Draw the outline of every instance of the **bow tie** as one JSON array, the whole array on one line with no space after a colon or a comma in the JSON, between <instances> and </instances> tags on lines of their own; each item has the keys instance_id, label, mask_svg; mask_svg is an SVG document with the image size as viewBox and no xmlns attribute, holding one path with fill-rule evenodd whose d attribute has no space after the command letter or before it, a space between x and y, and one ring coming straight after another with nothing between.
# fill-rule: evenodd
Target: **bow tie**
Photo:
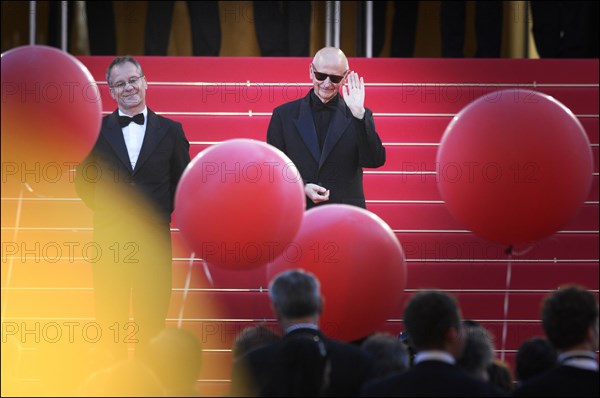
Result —
<instances>
[{"instance_id":1,"label":"bow tie","mask_svg":"<svg viewBox=\"0 0 600 398\"><path fill-rule=\"evenodd\" d=\"M132 117L126 116L119 116L119 121L120 125L122 128L128 126L132 121L137 124L142 125L144 124L144 120L145 120L143 112Z\"/></svg>"}]
</instances>

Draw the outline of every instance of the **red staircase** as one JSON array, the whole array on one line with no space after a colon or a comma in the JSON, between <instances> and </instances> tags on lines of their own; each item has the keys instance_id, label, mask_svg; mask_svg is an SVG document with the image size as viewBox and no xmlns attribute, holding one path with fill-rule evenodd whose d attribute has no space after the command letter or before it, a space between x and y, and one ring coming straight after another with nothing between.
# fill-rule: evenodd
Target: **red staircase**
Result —
<instances>
[{"instance_id":1,"label":"red staircase","mask_svg":"<svg viewBox=\"0 0 600 398\"><path fill-rule=\"evenodd\" d=\"M598 210L599 128L598 60L364 59L350 59L350 66L366 79L366 105L374 111L377 129L388 152L385 167L365 171L365 189L368 208L388 223L405 249L408 267L406 291L397 293L405 299L419 289L438 288L457 296L465 318L477 320L493 333L498 354L513 364L516 349L525 338L542 334L539 318L540 301L548 292L565 283L579 283L598 294L599 278ZM504 248L475 236L450 215L441 198L436 186L435 157L445 128L456 113L473 100L497 90L511 87L531 88L553 96L572 110L587 131L594 158L593 187L585 203L571 222L555 234L512 256L512 277L507 287L508 258ZM90 261L83 249L91 240L91 215L68 184L54 196L23 192L23 200L18 200L19 193L2 191L2 241L19 245L3 247L2 272L3 304L3 333L31 329L25 337L23 362L35 361L35 333L47 340L52 321L62 328L67 320L77 322L82 327L93 319ZM191 145L192 157L212 144L239 137L264 140L271 112L279 104L302 97L311 87L309 80L309 58L139 57L149 84L146 101L152 110L181 122ZM203 344L204 363L199 382L203 395L224 395L228 389L232 341L242 328L257 322L275 323L266 292L267 283L264 269L237 272L208 267L212 284L197 258L190 267L190 251L183 242L176 225L172 225L174 281L169 323L176 324L183 306L183 327L195 331ZM116 109L104 81L110 57L80 57L100 85L104 114ZM380 329L397 334L403 330L401 310ZM66 251L65 242L77 249L72 258L52 256L59 247ZM35 372L26 371L21 378L35 384ZM184 290L190 269L190 284L186 294ZM506 325L506 341L501 340ZM35 332L35 321L41 329Z\"/></svg>"}]
</instances>

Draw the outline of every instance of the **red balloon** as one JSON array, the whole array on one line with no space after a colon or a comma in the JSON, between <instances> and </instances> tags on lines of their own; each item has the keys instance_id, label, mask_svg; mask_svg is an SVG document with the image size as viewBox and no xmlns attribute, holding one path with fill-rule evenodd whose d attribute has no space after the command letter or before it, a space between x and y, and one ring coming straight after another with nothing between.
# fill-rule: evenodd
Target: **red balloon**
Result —
<instances>
[{"instance_id":1,"label":"red balloon","mask_svg":"<svg viewBox=\"0 0 600 398\"><path fill-rule=\"evenodd\" d=\"M489 240L508 245L529 243L553 234L573 217L589 194L593 173L593 160L589 140L583 127L571 111L553 97L534 91L522 89L509 89L495 92L478 99L459 112L447 127L437 153L438 185L441 195L453 216L476 234Z\"/></svg>"},{"instance_id":2,"label":"red balloon","mask_svg":"<svg viewBox=\"0 0 600 398\"><path fill-rule=\"evenodd\" d=\"M278 149L263 142L247 139L233 139L212 146L198 154L185 169L175 194L176 222L188 244L198 256L214 265L237 270L254 268L265 264L277 257L293 239L300 227L305 207L305 196L299 172L290 159Z\"/></svg>"},{"instance_id":3,"label":"red balloon","mask_svg":"<svg viewBox=\"0 0 600 398\"><path fill-rule=\"evenodd\" d=\"M267 267L267 279L271 280L282 271L298 268L311 272L319 279L324 300L324 308L320 326L327 335L345 341L353 341L364 337L377 330L390 318L399 314L402 294L406 280L406 269L404 252L400 243L389 226L378 216L362 208L340 204L330 204L310 209L305 212L304 219L294 243L288 246L282 255Z\"/></svg>"},{"instance_id":4,"label":"red balloon","mask_svg":"<svg viewBox=\"0 0 600 398\"><path fill-rule=\"evenodd\" d=\"M79 60L64 52L52 47L36 45L17 47L1 55L2 103L2 120L1 124L3 189L8 186L14 187L27 183L31 186L57 187L62 184L73 183L73 168L90 152L98 137L101 124L101 104L99 90L89 71Z\"/></svg>"}]
</instances>

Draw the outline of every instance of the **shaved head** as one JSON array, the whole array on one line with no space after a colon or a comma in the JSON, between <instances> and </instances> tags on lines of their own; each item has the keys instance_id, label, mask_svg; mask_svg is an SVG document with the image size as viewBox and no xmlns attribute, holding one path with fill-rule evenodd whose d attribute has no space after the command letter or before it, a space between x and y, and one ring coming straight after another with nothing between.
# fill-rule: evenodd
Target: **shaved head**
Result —
<instances>
[{"instance_id":1,"label":"shaved head","mask_svg":"<svg viewBox=\"0 0 600 398\"><path fill-rule=\"evenodd\" d=\"M340 68L344 71L348 70L349 67L347 58L341 49L333 47L324 47L316 53L313 59L313 63L317 68L326 67L331 67L336 66Z\"/></svg>"}]
</instances>

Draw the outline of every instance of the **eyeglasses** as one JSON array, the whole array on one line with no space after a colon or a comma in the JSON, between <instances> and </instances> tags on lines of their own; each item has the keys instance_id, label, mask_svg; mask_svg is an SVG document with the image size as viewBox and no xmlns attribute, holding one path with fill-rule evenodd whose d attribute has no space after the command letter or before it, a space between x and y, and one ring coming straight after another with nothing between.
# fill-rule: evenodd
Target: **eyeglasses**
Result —
<instances>
[{"instance_id":1,"label":"eyeglasses","mask_svg":"<svg viewBox=\"0 0 600 398\"><path fill-rule=\"evenodd\" d=\"M139 76L136 76L132 77L126 82L122 81L114 84L110 87L118 90L122 90L125 89L128 84L133 86L137 86L139 83L141 81L139 80L145 76L143 75Z\"/></svg>"},{"instance_id":2,"label":"eyeglasses","mask_svg":"<svg viewBox=\"0 0 600 398\"><path fill-rule=\"evenodd\" d=\"M328 76L331 82L336 84L341 82L341 81L345 76L347 72L348 71L344 72L344 76L335 75L331 75L323 73L316 71L316 69L312 63L311 65L315 78L319 81L323 81L327 79Z\"/></svg>"}]
</instances>

